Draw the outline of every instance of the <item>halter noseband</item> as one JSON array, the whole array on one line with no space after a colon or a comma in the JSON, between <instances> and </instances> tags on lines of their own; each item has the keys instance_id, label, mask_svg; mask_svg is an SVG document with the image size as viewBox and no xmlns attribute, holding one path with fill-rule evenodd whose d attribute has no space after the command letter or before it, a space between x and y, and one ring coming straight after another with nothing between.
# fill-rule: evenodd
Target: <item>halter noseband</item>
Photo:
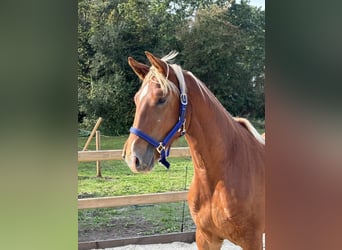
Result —
<instances>
[{"instance_id":1,"label":"halter noseband","mask_svg":"<svg viewBox=\"0 0 342 250\"><path fill-rule=\"evenodd\" d=\"M169 156L170 147L166 148L166 146L170 141L173 136L178 132L180 132L182 137L186 132L185 125L185 119L186 109L188 102L187 98L187 94L182 91L184 90L181 90L180 97L180 101L181 105L180 110L179 120L174 126L172 129L163 140L159 142L142 131L136 128L132 127L130 128L130 132L138 136L142 139L154 146L157 151L160 155L159 162L164 165L167 169L170 167L170 163L165 159Z\"/></svg>"}]
</instances>

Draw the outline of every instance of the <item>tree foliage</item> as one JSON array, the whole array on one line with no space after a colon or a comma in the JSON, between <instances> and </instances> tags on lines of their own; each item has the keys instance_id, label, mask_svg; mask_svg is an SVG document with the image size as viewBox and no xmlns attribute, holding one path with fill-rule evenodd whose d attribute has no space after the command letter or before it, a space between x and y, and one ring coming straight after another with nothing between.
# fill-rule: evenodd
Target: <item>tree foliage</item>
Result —
<instances>
[{"instance_id":1,"label":"tree foliage","mask_svg":"<svg viewBox=\"0 0 342 250\"><path fill-rule=\"evenodd\" d=\"M246 2L242 1L241 4L233 4L229 7L220 7L213 5L205 9L198 11L195 19L191 24L191 29L186 29L183 34L184 50L182 51L185 68L191 69L201 80L205 82L222 103L233 115L248 116L263 116L264 110L264 99L263 95L264 81L264 61L265 57L264 42L264 12L254 7L249 6Z\"/></svg>"},{"instance_id":2,"label":"tree foliage","mask_svg":"<svg viewBox=\"0 0 342 250\"><path fill-rule=\"evenodd\" d=\"M203 0L199 1L187 0L79 0L78 49L79 66L78 75L79 89L78 93L79 107L79 121L82 128L91 129L99 115L105 119L100 129L106 134L123 134L127 132L133 120L134 110L133 97L140 85L139 81L127 64L127 57L132 56L139 61L147 63L143 52L147 50L161 56L175 49L181 53L176 59L179 64L191 71L209 87L220 100L229 112L235 115L260 117L264 117L264 100L263 95L264 73L264 11L249 5L247 1L243 1L239 4L227 1Z\"/></svg>"}]
</instances>

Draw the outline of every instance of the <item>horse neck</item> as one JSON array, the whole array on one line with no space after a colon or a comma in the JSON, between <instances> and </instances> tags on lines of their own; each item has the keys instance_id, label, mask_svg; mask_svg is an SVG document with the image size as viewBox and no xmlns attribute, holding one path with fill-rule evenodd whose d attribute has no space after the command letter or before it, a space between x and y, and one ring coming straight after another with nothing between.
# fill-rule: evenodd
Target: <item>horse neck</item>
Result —
<instances>
[{"instance_id":1,"label":"horse neck","mask_svg":"<svg viewBox=\"0 0 342 250\"><path fill-rule=\"evenodd\" d=\"M191 84L191 88L188 87L188 92L189 106L187 120L188 126L186 136L194 162L195 169L196 168L204 169L211 165L221 166L223 161L228 161L227 153L230 152L236 133L236 127L231 116L223 107L210 91L201 91L200 87L196 84Z\"/></svg>"}]
</instances>

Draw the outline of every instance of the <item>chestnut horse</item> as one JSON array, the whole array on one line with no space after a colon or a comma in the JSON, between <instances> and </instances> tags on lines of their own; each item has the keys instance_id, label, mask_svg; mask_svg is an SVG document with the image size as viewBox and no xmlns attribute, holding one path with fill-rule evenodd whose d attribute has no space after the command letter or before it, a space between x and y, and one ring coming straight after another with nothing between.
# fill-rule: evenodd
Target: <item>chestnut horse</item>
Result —
<instances>
[{"instance_id":1,"label":"chestnut horse","mask_svg":"<svg viewBox=\"0 0 342 250\"><path fill-rule=\"evenodd\" d=\"M130 169L135 172L148 172L153 168L156 160L168 167L166 157L173 141L184 134L190 150L194 167L194 174L188 196L188 203L192 217L196 225L196 244L200 250L213 250L220 249L225 238L247 250L262 250L262 235L265 225L265 187L264 140L248 121L242 118L233 118L224 108L206 86L189 71L182 70L180 66L168 62L178 54L172 53L160 59L148 52L144 52L152 66L150 67L129 57L128 62L132 69L142 81L142 85L134 98L136 110L133 126L124 147L123 156Z\"/></svg>"}]
</instances>

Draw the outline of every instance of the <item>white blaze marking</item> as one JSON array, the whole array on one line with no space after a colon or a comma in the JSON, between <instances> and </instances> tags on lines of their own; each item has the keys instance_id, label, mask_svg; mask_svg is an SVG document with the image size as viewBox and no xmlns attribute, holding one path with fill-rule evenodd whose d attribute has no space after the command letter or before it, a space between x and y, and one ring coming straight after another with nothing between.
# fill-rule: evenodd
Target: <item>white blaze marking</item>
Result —
<instances>
[{"instance_id":1,"label":"white blaze marking","mask_svg":"<svg viewBox=\"0 0 342 250\"><path fill-rule=\"evenodd\" d=\"M139 101L141 101L143 97L147 94L148 90L148 85L146 84L143 89L139 97Z\"/></svg>"},{"instance_id":2,"label":"white blaze marking","mask_svg":"<svg viewBox=\"0 0 342 250\"><path fill-rule=\"evenodd\" d=\"M134 173L135 171L136 173L136 170L132 168L134 163L134 157L136 157L134 150L134 145L136 141L137 140L134 140L131 145L131 153L129 159L127 156L126 161L128 165Z\"/></svg>"},{"instance_id":3,"label":"white blaze marking","mask_svg":"<svg viewBox=\"0 0 342 250\"><path fill-rule=\"evenodd\" d=\"M137 140L134 140L131 145L131 161L135 155L134 150L134 145L136 141Z\"/></svg>"}]
</instances>

